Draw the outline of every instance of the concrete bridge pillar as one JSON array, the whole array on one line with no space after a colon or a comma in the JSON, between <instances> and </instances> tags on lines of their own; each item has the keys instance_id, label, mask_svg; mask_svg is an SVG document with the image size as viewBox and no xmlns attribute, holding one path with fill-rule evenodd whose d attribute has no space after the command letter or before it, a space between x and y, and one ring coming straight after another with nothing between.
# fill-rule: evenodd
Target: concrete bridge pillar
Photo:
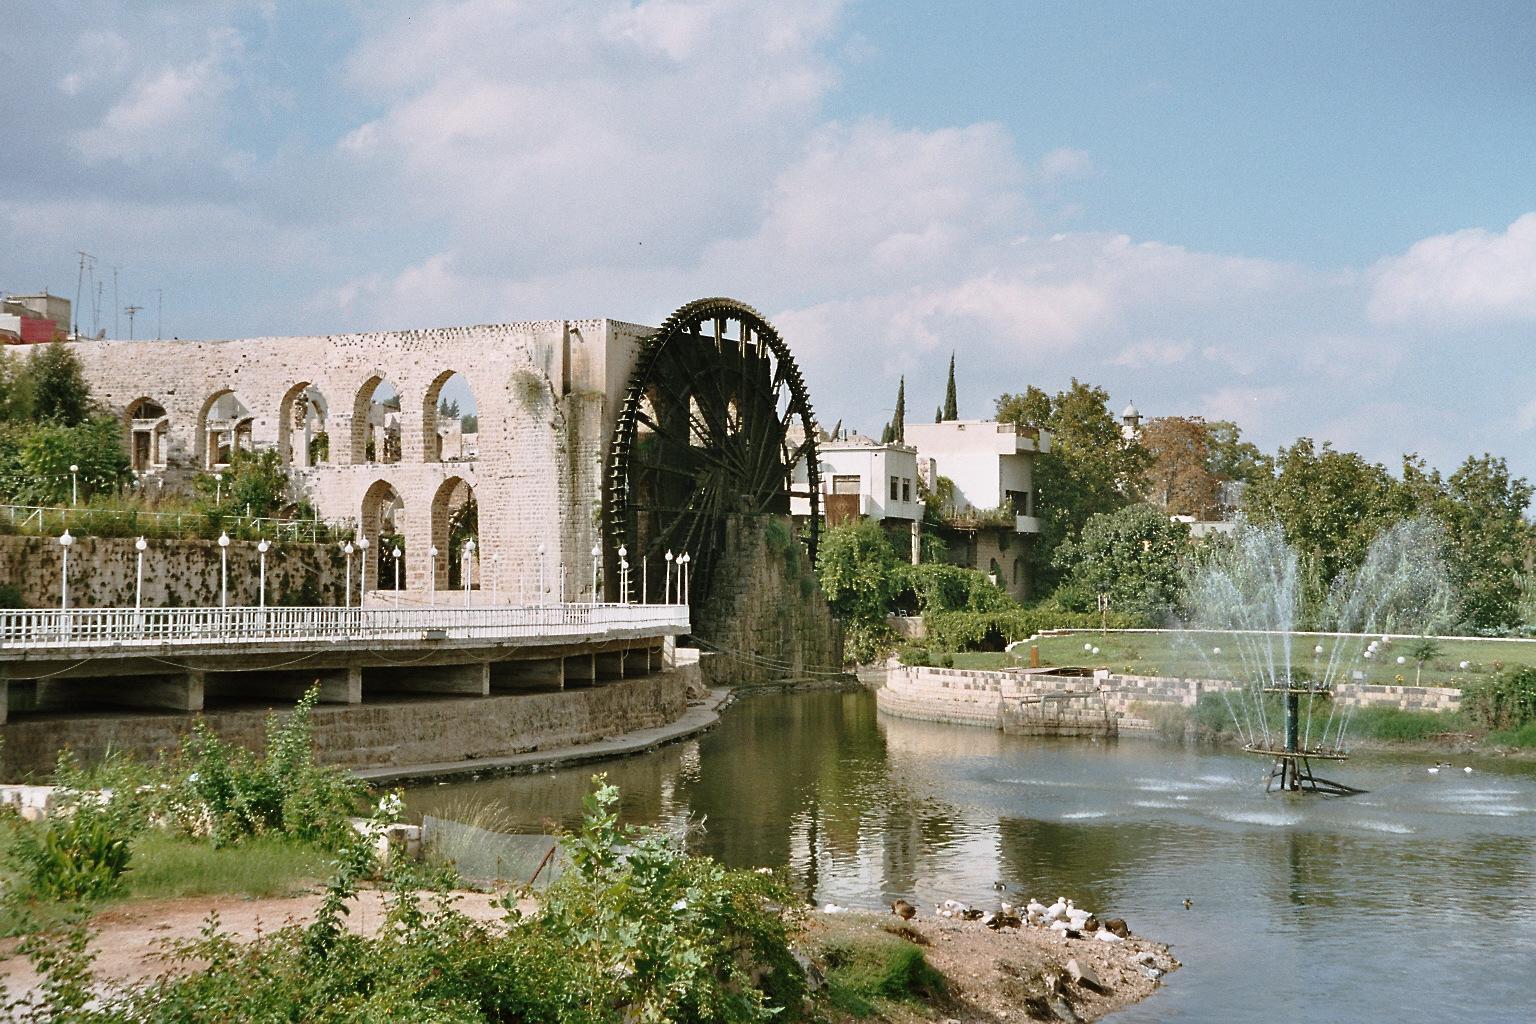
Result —
<instances>
[{"instance_id":1,"label":"concrete bridge pillar","mask_svg":"<svg viewBox=\"0 0 1536 1024\"><path fill-rule=\"evenodd\" d=\"M459 694L486 696L490 695L490 667L488 662L476 662L467 664L413 668L398 689L410 692Z\"/></svg>"}]
</instances>

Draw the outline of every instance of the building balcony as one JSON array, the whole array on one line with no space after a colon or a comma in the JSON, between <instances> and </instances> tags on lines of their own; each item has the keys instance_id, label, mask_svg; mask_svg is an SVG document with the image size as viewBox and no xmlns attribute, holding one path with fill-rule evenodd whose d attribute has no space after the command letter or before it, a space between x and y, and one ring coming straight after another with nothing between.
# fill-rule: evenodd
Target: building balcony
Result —
<instances>
[{"instance_id":1,"label":"building balcony","mask_svg":"<svg viewBox=\"0 0 1536 1024\"><path fill-rule=\"evenodd\" d=\"M1033 534L1038 534L1041 529L1041 523L1039 517L1020 515L1015 515L1015 532Z\"/></svg>"}]
</instances>

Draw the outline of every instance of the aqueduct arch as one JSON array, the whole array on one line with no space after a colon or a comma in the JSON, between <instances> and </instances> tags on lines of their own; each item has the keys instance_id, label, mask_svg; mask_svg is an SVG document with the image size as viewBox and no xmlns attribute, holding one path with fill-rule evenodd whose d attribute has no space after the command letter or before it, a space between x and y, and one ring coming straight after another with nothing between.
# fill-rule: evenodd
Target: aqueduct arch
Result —
<instances>
[{"instance_id":1,"label":"aqueduct arch","mask_svg":"<svg viewBox=\"0 0 1536 1024\"><path fill-rule=\"evenodd\" d=\"M786 469L809 454L810 408L788 348L764 319L741 303L711 298L684 306L660 330L608 319L534 321L415 331L214 341L85 341L73 343L96 395L123 416L156 411L151 459L167 490L186 486L236 448L278 450L295 489L325 519L355 521L374 543L391 510L405 540L402 575L413 596L448 587L448 528L453 510L472 494L477 514L477 581L512 598L543 570L547 582L564 569L567 599L591 598L595 550L609 600L618 597L618 545L631 535L657 568L665 549L694 549L697 561L709 562L708 548L722 543L721 516L786 511L797 496L817 502L813 456L809 478ZM476 457L445 461L437 446L441 392L456 372L471 385L479 423ZM715 487L687 467L726 461L742 466L733 483ZM378 423L373 400L385 379L400 398L391 422ZM398 460L384 461L377 432L398 430ZM329 439L328 460L302 457L322 431ZM712 373L687 372L691 356L702 357ZM364 568L369 587L380 584L377 560ZM375 462L366 460L370 431L374 431Z\"/></svg>"}]
</instances>

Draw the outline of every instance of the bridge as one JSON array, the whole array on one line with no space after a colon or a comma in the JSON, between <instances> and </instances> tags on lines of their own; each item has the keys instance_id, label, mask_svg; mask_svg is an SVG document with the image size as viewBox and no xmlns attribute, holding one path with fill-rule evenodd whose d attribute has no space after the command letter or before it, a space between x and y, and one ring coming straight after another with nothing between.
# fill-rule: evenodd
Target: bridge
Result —
<instances>
[{"instance_id":1,"label":"bridge","mask_svg":"<svg viewBox=\"0 0 1536 1024\"><path fill-rule=\"evenodd\" d=\"M98 706L156 708L188 712L202 710L206 700L293 699L318 682L322 702L360 704L366 692L479 695L524 689L551 690L652 673L666 666L674 638L690 629L687 604L554 603L526 605L447 607L246 607L25 609L0 611L0 715L4 716L15 686L18 708L45 710Z\"/></svg>"}]
</instances>

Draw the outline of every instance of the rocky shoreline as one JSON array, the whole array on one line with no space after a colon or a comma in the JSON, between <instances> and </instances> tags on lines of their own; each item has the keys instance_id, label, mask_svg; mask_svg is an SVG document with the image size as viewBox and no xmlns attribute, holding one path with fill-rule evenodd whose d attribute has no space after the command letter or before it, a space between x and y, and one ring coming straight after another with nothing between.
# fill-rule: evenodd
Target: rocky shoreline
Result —
<instances>
[{"instance_id":1,"label":"rocky shoreline","mask_svg":"<svg viewBox=\"0 0 1536 1024\"><path fill-rule=\"evenodd\" d=\"M905 922L888 913L850 912L812 914L807 924L808 940L825 942L877 928L920 947L925 959L944 977L944 990L925 998L927 1013L915 1013L910 1005L885 1003L874 1020L897 1024L936 1019L961 1024L988 1024L1028 1020L1091 1021L1151 996L1160 986L1162 976L1182 966L1166 945L1133 934L1121 942L1100 942L1088 934L1076 939L1042 927L990 928L980 921L923 916Z\"/></svg>"}]
</instances>

